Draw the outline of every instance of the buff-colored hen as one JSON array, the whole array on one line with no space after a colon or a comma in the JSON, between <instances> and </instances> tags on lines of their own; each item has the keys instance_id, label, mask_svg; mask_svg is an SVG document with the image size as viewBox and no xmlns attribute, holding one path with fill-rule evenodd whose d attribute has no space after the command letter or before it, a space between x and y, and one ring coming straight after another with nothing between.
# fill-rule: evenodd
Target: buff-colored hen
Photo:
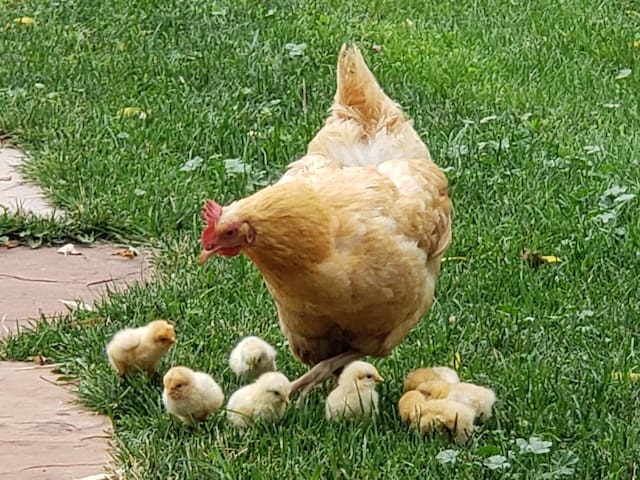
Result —
<instances>
[{"instance_id":1,"label":"buff-colored hen","mask_svg":"<svg viewBox=\"0 0 640 480\"><path fill-rule=\"evenodd\" d=\"M303 395L338 369L364 356L383 357L389 354L419 322L432 305L442 257L451 242L451 207L447 180L443 172L432 160L428 149L398 105L384 93L356 47L342 47L337 68L337 90L329 117L308 147L306 155L291 164L282 179L275 184L223 207L212 200L206 202L203 212L207 225L202 234L201 264L214 255L232 256L244 253L260 271L276 304L280 326L294 355L301 361L315 367L293 383L292 391L302 390Z\"/></svg>"}]
</instances>

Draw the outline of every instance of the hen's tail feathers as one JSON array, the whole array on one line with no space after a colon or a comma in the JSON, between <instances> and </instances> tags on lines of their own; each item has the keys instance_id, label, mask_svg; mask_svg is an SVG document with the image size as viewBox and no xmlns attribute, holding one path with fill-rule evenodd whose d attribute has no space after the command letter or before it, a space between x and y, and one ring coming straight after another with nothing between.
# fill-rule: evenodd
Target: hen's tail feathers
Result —
<instances>
[{"instance_id":1,"label":"hen's tail feathers","mask_svg":"<svg viewBox=\"0 0 640 480\"><path fill-rule=\"evenodd\" d=\"M381 128L385 127L390 130L395 126L406 121L399 106L386 95L379 85L376 79L366 64L360 51L356 45L348 46L344 44L340 51L337 69L337 89L332 110L333 115L343 120L355 120L361 123L363 129L367 134L372 135Z\"/></svg>"}]
</instances>

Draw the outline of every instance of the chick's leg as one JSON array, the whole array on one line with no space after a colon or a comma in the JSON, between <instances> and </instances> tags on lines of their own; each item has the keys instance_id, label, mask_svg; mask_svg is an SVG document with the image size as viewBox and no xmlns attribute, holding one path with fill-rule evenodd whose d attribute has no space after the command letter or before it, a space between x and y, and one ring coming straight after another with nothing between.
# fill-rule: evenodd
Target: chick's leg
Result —
<instances>
[{"instance_id":1,"label":"chick's leg","mask_svg":"<svg viewBox=\"0 0 640 480\"><path fill-rule=\"evenodd\" d=\"M363 354L353 351L349 351L320 362L314 366L311 370L293 382L292 385L290 395L292 395L299 390L302 390L299 398L297 404L316 386L329 377L337 370L351 362L362 358Z\"/></svg>"}]
</instances>

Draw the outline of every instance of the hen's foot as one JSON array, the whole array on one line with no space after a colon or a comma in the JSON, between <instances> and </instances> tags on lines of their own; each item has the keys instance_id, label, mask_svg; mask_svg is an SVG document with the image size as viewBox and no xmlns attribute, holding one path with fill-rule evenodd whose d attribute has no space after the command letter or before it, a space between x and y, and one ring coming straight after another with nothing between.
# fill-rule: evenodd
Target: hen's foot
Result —
<instances>
[{"instance_id":1,"label":"hen's foot","mask_svg":"<svg viewBox=\"0 0 640 480\"><path fill-rule=\"evenodd\" d=\"M311 370L293 382L291 387L290 396L299 390L301 390L300 396L296 404L299 406L303 398L315 387L333 374L337 370L354 361L364 357L360 352L349 351L320 362L314 366Z\"/></svg>"}]
</instances>

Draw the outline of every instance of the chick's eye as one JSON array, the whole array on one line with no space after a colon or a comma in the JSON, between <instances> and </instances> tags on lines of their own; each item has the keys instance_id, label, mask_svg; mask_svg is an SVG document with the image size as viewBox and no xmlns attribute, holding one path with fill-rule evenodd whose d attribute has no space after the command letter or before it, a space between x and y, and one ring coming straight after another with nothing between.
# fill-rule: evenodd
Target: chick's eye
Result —
<instances>
[{"instance_id":1,"label":"chick's eye","mask_svg":"<svg viewBox=\"0 0 640 480\"><path fill-rule=\"evenodd\" d=\"M279 398L280 394L278 391L277 391L273 391L274 395L278 396Z\"/></svg>"},{"instance_id":2,"label":"chick's eye","mask_svg":"<svg viewBox=\"0 0 640 480\"><path fill-rule=\"evenodd\" d=\"M373 375L372 374L368 374L367 373L366 378L371 379L373 378Z\"/></svg>"}]
</instances>

